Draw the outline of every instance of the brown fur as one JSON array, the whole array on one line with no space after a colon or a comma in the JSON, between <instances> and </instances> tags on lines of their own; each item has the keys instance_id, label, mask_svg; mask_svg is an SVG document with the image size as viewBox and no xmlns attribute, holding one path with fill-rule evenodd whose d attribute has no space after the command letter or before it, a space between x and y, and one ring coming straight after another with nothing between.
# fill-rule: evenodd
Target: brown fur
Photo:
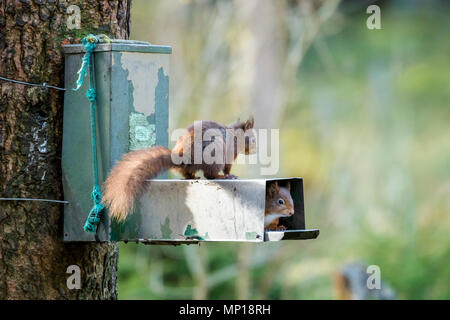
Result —
<instances>
[{"instance_id":1,"label":"brown fur","mask_svg":"<svg viewBox=\"0 0 450 320\"><path fill-rule=\"evenodd\" d=\"M177 170L187 179L196 179L195 172L202 170L206 179L229 178L234 178L230 173L232 165L224 162L208 164L203 161L198 164L194 164L194 124L187 129L187 133L180 137L172 151L164 147L160 146L134 151L125 154L122 160L118 162L112 170L104 185L103 203L109 208L110 216L118 220L124 220L132 210L134 206L135 199L142 194L148 185L148 179L154 178L160 174L172 168ZM228 148L225 134L227 128L240 129L244 132L253 128L254 122L252 117L249 121L241 122L239 121L231 126L227 127L212 121L202 121L202 134L209 129L216 129L222 134L211 141L202 142L202 151L208 146L213 143L217 146L217 150L221 148L225 156ZM190 154L191 163L188 162L175 165L172 161L172 153L181 157L185 154ZM234 160L239 153L248 153L249 148L247 140L244 146L239 149L234 151ZM223 175L218 174L222 171Z\"/></svg>"}]
</instances>

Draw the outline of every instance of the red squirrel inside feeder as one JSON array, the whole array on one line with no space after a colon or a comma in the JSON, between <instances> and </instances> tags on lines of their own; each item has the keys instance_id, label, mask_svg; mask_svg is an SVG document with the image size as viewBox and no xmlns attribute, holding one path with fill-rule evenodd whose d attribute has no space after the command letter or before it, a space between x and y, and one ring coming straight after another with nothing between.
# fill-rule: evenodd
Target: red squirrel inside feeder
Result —
<instances>
[{"instance_id":1,"label":"red squirrel inside feeder","mask_svg":"<svg viewBox=\"0 0 450 320\"><path fill-rule=\"evenodd\" d=\"M290 191L290 185L289 181L285 186L280 186L277 181L272 181L267 183L266 197L264 226L265 230L274 230L281 231L286 230L286 227L282 225L279 225L279 218L292 216L294 213L294 203Z\"/></svg>"}]
</instances>

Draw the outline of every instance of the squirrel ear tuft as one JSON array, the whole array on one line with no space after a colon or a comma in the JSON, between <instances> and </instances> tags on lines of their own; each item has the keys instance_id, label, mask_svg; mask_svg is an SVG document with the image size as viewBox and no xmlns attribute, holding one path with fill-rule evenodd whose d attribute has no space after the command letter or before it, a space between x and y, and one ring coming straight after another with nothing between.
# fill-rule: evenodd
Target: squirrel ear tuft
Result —
<instances>
[{"instance_id":1,"label":"squirrel ear tuft","mask_svg":"<svg viewBox=\"0 0 450 320\"><path fill-rule=\"evenodd\" d=\"M289 192L291 190L290 186L290 182L287 182L286 186L285 186L288 190Z\"/></svg>"},{"instance_id":2,"label":"squirrel ear tuft","mask_svg":"<svg viewBox=\"0 0 450 320\"><path fill-rule=\"evenodd\" d=\"M275 196L280 193L279 187L277 181L270 183L269 187L268 188L268 194L273 197L274 196Z\"/></svg>"},{"instance_id":3,"label":"squirrel ear tuft","mask_svg":"<svg viewBox=\"0 0 450 320\"><path fill-rule=\"evenodd\" d=\"M244 131L246 131L253 128L254 126L254 119L252 115L249 119L249 120L246 121L244 125Z\"/></svg>"}]
</instances>

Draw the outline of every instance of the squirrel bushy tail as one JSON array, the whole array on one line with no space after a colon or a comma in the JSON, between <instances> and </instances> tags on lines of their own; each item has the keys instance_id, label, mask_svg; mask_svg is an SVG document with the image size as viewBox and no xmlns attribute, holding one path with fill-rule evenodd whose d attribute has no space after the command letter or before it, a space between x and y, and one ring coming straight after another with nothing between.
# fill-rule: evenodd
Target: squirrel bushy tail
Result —
<instances>
[{"instance_id":1,"label":"squirrel bushy tail","mask_svg":"<svg viewBox=\"0 0 450 320\"><path fill-rule=\"evenodd\" d=\"M104 191L102 201L109 209L110 216L120 221L125 219L133 208L135 199L142 194L148 185L146 180L154 178L160 174L174 167L171 157L171 150L165 147L159 146L138 150L127 153L113 168L104 184Z\"/></svg>"}]
</instances>

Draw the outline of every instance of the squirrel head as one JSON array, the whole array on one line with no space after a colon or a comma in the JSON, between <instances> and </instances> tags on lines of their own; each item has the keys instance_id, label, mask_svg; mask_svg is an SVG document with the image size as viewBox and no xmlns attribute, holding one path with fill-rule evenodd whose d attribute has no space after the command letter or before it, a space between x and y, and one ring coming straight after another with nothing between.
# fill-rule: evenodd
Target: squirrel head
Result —
<instances>
[{"instance_id":1,"label":"squirrel head","mask_svg":"<svg viewBox=\"0 0 450 320\"><path fill-rule=\"evenodd\" d=\"M269 182L266 194L266 205L265 210L266 214L271 214L275 213L287 216L292 216L294 213L294 203L292 197L290 193L290 185L289 181L285 186L279 186L277 181L273 182Z\"/></svg>"},{"instance_id":2,"label":"squirrel head","mask_svg":"<svg viewBox=\"0 0 450 320\"><path fill-rule=\"evenodd\" d=\"M247 155L256 153L257 148L256 133L254 129L254 119L252 115L247 121L241 122L239 118L235 123L234 123L229 126L233 128L237 131L240 131L244 138L244 143L243 150L238 150L238 153L243 153Z\"/></svg>"}]
</instances>

